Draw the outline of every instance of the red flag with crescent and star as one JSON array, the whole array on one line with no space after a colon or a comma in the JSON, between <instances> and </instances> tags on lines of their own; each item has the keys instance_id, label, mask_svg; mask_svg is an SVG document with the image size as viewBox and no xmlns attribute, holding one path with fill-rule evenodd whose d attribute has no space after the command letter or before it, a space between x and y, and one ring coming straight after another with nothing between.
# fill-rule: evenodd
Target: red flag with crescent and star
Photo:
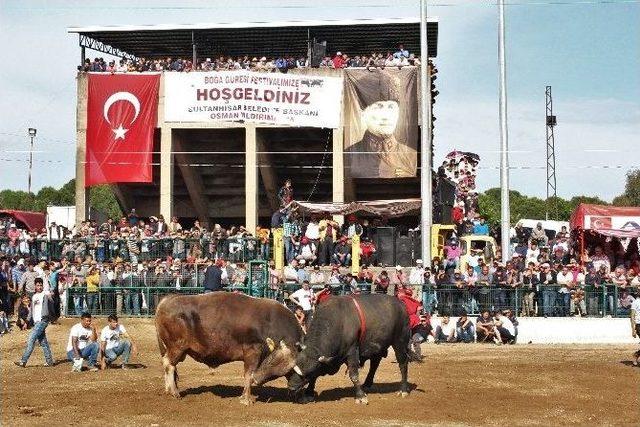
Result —
<instances>
[{"instance_id":1,"label":"red flag with crescent and star","mask_svg":"<svg viewBox=\"0 0 640 427\"><path fill-rule=\"evenodd\" d=\"M158 98L160 74L90 74L88 80L87 125L86 144L85 187L99 184L128 182L145 183L152 182L152 157L154 134L157 121Z\"/></svg>"}]
</instances>

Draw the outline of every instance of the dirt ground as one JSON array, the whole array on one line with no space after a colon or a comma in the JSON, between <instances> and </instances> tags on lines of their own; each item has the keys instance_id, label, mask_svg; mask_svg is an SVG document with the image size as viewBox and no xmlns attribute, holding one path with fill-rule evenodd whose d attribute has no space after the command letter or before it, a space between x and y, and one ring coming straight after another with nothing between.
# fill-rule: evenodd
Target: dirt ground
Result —
<instances>
[{"instance_id":1,"label":"dirt ground","mask_svg":"<svg viewBox=\"0 0 640 427\"><path fill-rule=\"evenodd\" d=\"M51 368L42 367L42 350L37 347L26 369L13 366L23 350L27 332L13 332L0 338L2 390L2 426L33 425L120 425L153 426L176 425L263 425L267 426L362 425L406 426L423 425L586 425L640 425L640 369L631 366L632 346L556 346L522 345L497 347L492 345L423 345L427 359L423 365L410 365L409 380L415 389L404 399L397 396L399 373L392 354L382 362L367 406L355 405L350 381L343 373L319 379L317 386L319 394L316 404L300 405L289 403L284 378L257 389L258 402L250 407L240 405L237 398L241 393L241 363L228 364L213 370L190 359L179 365L181 400L165 395L160 359L155 337L155 328L151 319L122 320L123 322L137 343L140 353L131 361L140 365L132 370L110 369L106 371L72 373L70 363L63 361L69 328L76 320L64 320L61 325L51 325L47 331L57 365ZM99 318L96 325L100 328L107 323Z\"/></svg>"}]
</instances>

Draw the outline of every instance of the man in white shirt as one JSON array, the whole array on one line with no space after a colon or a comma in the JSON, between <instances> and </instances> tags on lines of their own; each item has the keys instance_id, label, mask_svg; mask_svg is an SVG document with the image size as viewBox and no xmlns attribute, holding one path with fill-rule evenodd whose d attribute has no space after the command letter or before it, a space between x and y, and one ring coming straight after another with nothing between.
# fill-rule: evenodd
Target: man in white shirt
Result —
<instances>
[{"instance_id":1,"label":"man in white shirt","mask_svg":"<svg viewBox=\"0 0 640 427\"><path fill-rule=\"evenodd\" d=\"M90 371L99 371L96 365L99 352L96 329L92 322L92 317L90 313L86 312L81 314L81 321L71 328L67 346L67 358L74 362L72 372L80 372L82 368L83 359L88 359L88 366Z\"/></svg>"},{"instance_id":2,"label":"man in white shirt","mask_svg":"<svg viewBox=\"0 0 640 427\"><path fill-rule=\"evenodd\" d=\"M509 318L503 315L501 311L497 311L495 315L495 324L500 336L501 342L507 344L507 343L511 344L515 343L515 327Z\"/></svg>"},{"instance_id":3,"label":"man in white shirt","mask_svg":"<svg viewBox=\"0 0 640 427\"><path fill-rule=\"evenodd\" d=\"M296 291L290 295L290 299L293 303L302 308L305 314L305 319L310 319L314 294L313 290L310 287L309 282L305 280L302 284L302 288Z\"/></svg>"},{"instance_id":4,"label":"man in white shirt","mask_svg":"<svg viewBox=\"0 0 640 427\"><path fill-rule=\"evenodd\" d=\"M108 325L103 328L100 335L101 368L104 370L120 356L122 356L122 369L128 369L127 365L132 351L133 345L131 339L123 325L119 324L118 319L116 315L110 315L108 318Z\"/></svg>"},{"instance_id":5,"label":"man in white shirt","mask_svg":"<svg viewBox=\"0 0 640 427\"><path fill-rule=\"evenodd\" d=\"M29 313L29 317L33 322L34 326L27 340L27 346L20 361L13 362L18 366L25 367L28 360L33 351L36 339L44 351L45 362L44 366L49 367L54 365L54 361L46 335L46 329L51 317L54 313L52 295L48 292L43 292L43 279L39 277L34 280L35 292L32 297L31 302L31 309Z\"/></svg>"},{"instance_id":6,"label":"man in white shirt","mask_svg":"<svg viewBox=\"0 0 640 427\"><path fill-rule=\"evenodd\" d=\"M630 309L630 316L632 332L632 337L637 339L640 335L640 296L636 292L636 297L632 303ZM640 349L634 353L635 359L633 363L637 367L640 360Z\"/></svg>"}]
</instances>

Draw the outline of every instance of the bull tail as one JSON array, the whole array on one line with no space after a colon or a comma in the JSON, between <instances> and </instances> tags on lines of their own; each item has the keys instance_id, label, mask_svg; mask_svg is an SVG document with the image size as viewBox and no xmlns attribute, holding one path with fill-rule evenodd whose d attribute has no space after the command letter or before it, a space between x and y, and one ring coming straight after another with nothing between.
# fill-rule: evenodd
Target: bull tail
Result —
<instances>
[{"instance_id":1,"label":"bull tail","mask_svg":"<svg viewBox=\"0 0 640 427\"><path fill-rule=\"evenodd\" d=\"M164 357L164 354L165 356L167 350L165 345L162 339L158 330L157 331L157 336L158 344L161 356Z\"/></svg>"}]
</instances>

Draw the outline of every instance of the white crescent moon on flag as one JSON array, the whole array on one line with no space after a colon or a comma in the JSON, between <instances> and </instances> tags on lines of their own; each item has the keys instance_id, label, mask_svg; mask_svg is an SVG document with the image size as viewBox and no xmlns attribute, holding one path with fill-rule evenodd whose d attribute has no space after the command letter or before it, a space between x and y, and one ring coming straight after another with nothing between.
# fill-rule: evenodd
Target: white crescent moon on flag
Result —
<instances>
[{"instance_id":1,"label":"white crescent moon on flag","mask_svg":"<svg viewBox=\"0 0 640 427\"><path fill-rule=\"evenodd\" d=\"M111 123L108 117L108 113L110 108L115 102L120 101L126 101L132 104L135 110L135 114L133 120L130 122L132 123L136 120L139 114L140 110L140 103L137 97L135 97L132 93L128 92L116 92L107 99L104 105L104 109L103 114L106 121L110 124Z\"/></svg>"}]
</instances>

